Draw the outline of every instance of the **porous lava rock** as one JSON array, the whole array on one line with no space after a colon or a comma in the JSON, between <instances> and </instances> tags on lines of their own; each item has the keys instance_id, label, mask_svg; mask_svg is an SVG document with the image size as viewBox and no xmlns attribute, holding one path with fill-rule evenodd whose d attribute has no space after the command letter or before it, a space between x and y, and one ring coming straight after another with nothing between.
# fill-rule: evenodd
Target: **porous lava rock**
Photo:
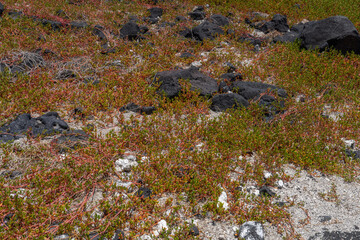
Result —
<instances>
[{"instance_id":1,"label":"porous lava rock","mask_svg":"<svg viewBox=\"0 0 360 240\"><path fill-rule=\"evenodd\" d=\"M254 23L253 23L248 19L247 18L245 22L256 29L263 32L267 34L268 33L275 30L279 32L287 32L289 31L289 27L287 23L287 17L284 15L279 14L275 14L272 19L271 21L262 21Z\"/></svg>"},{"instance_id":2,"label":"porous lava rock","mask_svg":"<svg viewBox=\"0 0 360 240\"><path fill-rule=\"evenodd\" d=\"M259 97L261 93L265 93L268 89L272 92L276 92L280 97L287 97L287 94L285 90L269 84L258 82L237 81L235 81L232 85L232 91L237 93L243 96L246 100L254 99L257 97Z\"/></svg>"},{"instance_id":3,"label":"porous lava rock","mask_svg":"<svg viewBox=\"0 0 360 240\"><path fill-rule=\"evenodd\" d=\"M239 73L225 73L220 76L221 79L228 80L228 81L233 82L242 80L242 75Z\"/></svg>"},{"instance_id":4,"label":"porous lava rock","mask_svg":"<svg viewBox=\"0 0 360 240\"><path fill-rule=\"evenodd\" d=\"M224 32L218 25L208 21L204 21L204 22L197 26L192 29L192 35L191 37L199 41L203 41L206 39L213 40L217 35L224 34Z\"/></svg>"},{"instance_id":5,"label":"porous lava rock","mask_svg":"<svg viewBox=\"0 0 360 240\"><path fill-rule=\"evenodd\" d=\"M191 19L196 20L201 20L205 19L206 13L205 15L204 8L203 6L197 6L193 11L188 13L188 15L189 15Z\"/></svg>"},{"instance_id":6,"label":"porous lava rock","mask_svg":"<svg viewBox=\"0 0 360 240\"><path fill-rule=\"evenodd\" d=\"M238 94L234 93L227 93L223 94L219 94L213 97L210 109L216 112L222 112L227 110L228 109L234 109L242 107L245 107L249 106L249 103L245 98Z\"/></svg>"},{"instance_id":7,"label":"porous lava rock","mask_svg":"<svg viewBox=\"0 0 360 240\"><path fill-rule=\"evenodd\" d=\"M156 107L152 106L140 106L134 103L130 103L120 108L120 112L127 111L135 112L137 113L149 115L155 112L156 111Z\"/></svg>"},{"instance_id":8,"label":"porous lava rock","mask_svg":"<svg viewBox=\"0 0 360 240\"><path fill-rule=\"evenodd\" d=\"M17 139L23 137L27 134L32 135L30 136L36 137L40 135L49 135L57 133L61 133L69 130L69 126L59 116L57 112L49 112L37 118L32 118L30 114L26 113L22 114L15 118L15 120L0 127L0 141L6 142Z\"/></svg>"},{"instance_id":9,"label":"porous lava rock","mask_svg":"<svg viewBox=\"0 0 360 240\"><path fill-rule=\"evenodd\" d=\"M135 197L136 195L137 197L145 199L146 198L150 198L152 193L151 189L148 188L143 186L144 187L140 187L138 191L135 193Z\"/></svg>"},{"instance_id":10,"label":"porous lava rock","mask_svg":"<svg viewBox=\"0 0 360 240\"><path fill-rule=\"evenodd\" d=\"M160 72L156 73L156 82L160 84L158 90L159 93L163 93L166 97L171 98L178 96L182 89L179 79L188 80L191 86L190 90L195 91L199 91L201 96L210 96L218 91L218 85L216 80L204 74L198 70L198 68L192 66L191 68L185 69L172 70Z\"/></svg>"},{"instance_id":11,"label":"porous lava rock","mask_svg":"<svg viewBox=\"0 0 360 240\"><path fill-rule=\"evenodd\" d=\"M148 10L150 14L150 18L160 18L163 14L163 9L161 8L156 7L152 8L148 9Z\"/></svg>"},{"instance_id":12,"label":"porous lava rock","mask_svg":"<svg viewBox=\"0 0 360 240\"><path fill-rule=\"evenodd\" d=\"M340 51L343 53L354 51L358 55L360 52L360 37L358 32L354 25L347 17L343 16L334 16L318 21L313 21L306 23L300 35L301 43L301 47L308 49L315 49L317 48L321 51L331 47Z\"/></svg>"},{"instance_id":13,"label":"porous lava rock","mask_svg":"<svg viewBox=\"0 0 360 240\"><path fill-rule=\"evenodd\" d=\"M231 108L247 107L250 100L258 100L258 105L262 108L264 112L265 120L268 121L272 119L275 115L282 112L285 107L284 102L281 98L286 98L287 94L285 90L272 85L258 82L252 82L236 81L232 83L231 92L220 94L213 97L210 109L214 111L221 112ZM224 87L219 86L221 91L224 92L223 89L227 90L225 85ZM275 98L272 94L276 94L280 99Z\"/></svg>"},{"instance_id":14,"label":"porous lava rock","mask_svg":"<svg viewBox=\"0 0 360 240\"><path fill-rule=\"evenodd\" d=\"M229 19L226 17L222 15L218 14L213 14L215 15L210 16L210 22L211 22L217 25L221 26L225 26L229 25Z\"/></svg>"},{"instance_id":15,"label":"porous lava rock","mask_svg":"<svg viewBox=\"0 0 360 240\"><path fill-rule=\"evenodd\" d=\"M0 1L0 17L1 17L5 9L5 7Z\"/></svg>"},{"instance_id":16,"label":"porous lava rock","mask_svg":"<svg viewBox=\"0 0 360 240\"><path fill-rule=\"evenodd\" d=\"M132 21L128 21L120 30L120 36L123 38L130 40L134 40L138 39L139 36L141 32L139 25Z\"/></svg>"}]
</instances>

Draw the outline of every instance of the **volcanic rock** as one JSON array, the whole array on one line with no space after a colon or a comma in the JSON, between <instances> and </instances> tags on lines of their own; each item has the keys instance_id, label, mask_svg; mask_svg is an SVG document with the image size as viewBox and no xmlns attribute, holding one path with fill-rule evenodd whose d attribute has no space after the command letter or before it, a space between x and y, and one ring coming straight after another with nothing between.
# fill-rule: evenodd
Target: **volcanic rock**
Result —
<instances>
[{"instance_id":1,"label":"volcanic rock","mask_svg":"<svg viewBox=\"0 0 360 240\"><path fill-rule=\"evenodd\" d=\"M210 107L210 109L216 112L221 112L231 108L236 108L245 107L249 106L249 102L243 97L241 95L234 93L224 93L226 94L221 94L217 95L212 98L212 103Z\"/></svg>"},{"instance_id":2,"label":"volcanic rock","mask_svg":"<svg viewBox=\"0 0 360 240\"><path fill-rule=\"evenodd\" d=\"M21 114L13 121L0 127L0 141L6 142L8 141L15 140L21 137L24 137L27 133L34 137L36 137L42 134L47 135L51 135L51 134L64 132L69 130L67 123L62 120L56 112L49 112L37 118L32 118L30 114Z\"/></svg>"},{"instance_id":3,"label":"volcanic rock","mask_svg":"<svg viewBox=\"0 0 360 240\"><path fill-rule=\"evenodd\" d=\"M129 40L135 40L139 37L140 31L140 27L134 22L130 21L124 25L120 30L120 36Z\"/></svg>"},{"instance_id":4,"label":"volcanic rock","mask_svg":"<svg viewBox=\"0 0 360 240\"><path fill-rule=\"evenodd\" d=\"M220 26L224 26L229 25L229 19L226 17L222 15L218 14L213 14L215 15L210 16L210 21L215 24Z\"/></svg>"},{"instance_id":5,"label":"volcanic rock","mask_svg":"<svg viewBox=\"0 0 360 240\"><path fill-rule=\"evenodd\" d=\"M340 51L343 53L354 51L357 55L360 53L360 38L359 34L357 30L353 24L347 17L343 16L334 16L322 20L309 22L305 24L304 28L300 36L301 42L301 46L306 49L315 49L317 48L321 51L331 47Z\"/></svg>"},{"instance_id":6,"label":"volcanic rock","mask_svg":"<svg viewBox=\"0 0 360 240\"><path fill-rule=\"evenodd\" d=\"M159 72L156 75L156 82L160 84L158 92L163 93L168 97L171 98L178 96L181 91L181 86L179 82L179 79L188 80L191 86L191 91L199 91L201 96L209 96L218 91L218 86L216 80L202 73L195 67L191 67L187 69L174 70Z\"/></svg>"}]
</instances>

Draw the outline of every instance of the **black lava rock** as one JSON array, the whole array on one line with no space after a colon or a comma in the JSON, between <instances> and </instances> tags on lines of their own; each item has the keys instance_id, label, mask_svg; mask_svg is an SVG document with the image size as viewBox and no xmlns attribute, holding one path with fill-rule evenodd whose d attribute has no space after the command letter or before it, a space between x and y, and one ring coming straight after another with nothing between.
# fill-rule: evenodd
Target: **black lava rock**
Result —
<instances>
[{"instance_id":1,"label":"black lava rock","mask_svg":"<svg viewBox=\"0 0 360 240\"><path fill-rule=\"evenodd\" d=\"M323 239L326 240L356 240L360 239L360 231L345 232L339 231L329 231L327 230L322 233L317 233L313 236L310 237L309 240Z\"/></svg>"},{"instance_id":2,"label":"black lava rock","mask_svg":"<svg viewBox=\"0 0 360 240\"><path fill-rule=\"evenodd\" d=\"M213 14L215 15L210 16L210 21L215 24L221 26L225 26L229 25L229 19L226 17L222 15L218 14Z\"/></svg>"},{"instance_id":3,"label":"black lava rock","mask_svg":"<svg viewBox=\"0 0 360 240\"><path fill-rule=\"evenodd\" d=\"M262 21L257 23L253 23L248 19L244 20L249 24L253 27L260 31L261 31L267 34L268 33L272 31L276 30L280 32L288 32L289 28L288 24L287 23L287 17L283 15L279 14L276 14L272 17L274 18L270 21Z\"/></svg>"},{"instance_id":4,"label":"black lava rock","mask_svg":"<svg viewBox=\"0 0 360 240\"><path fill-rule=\"evenodd\" d=\"M319 216L319 221L322 222L326 222L331 220L333 218L330 216Z\"/></svg>"},{"instance_id":5,"label":"black lava rock","mask_svg":"<svg viewBox=\"0 0 360 240\"><path fill-rule=\"evenodd\" d=\"M223 74L219 77L222 79L229 80L227 81L233 82L242 80L242 75L239 73L227 73Z\"/></svg>"},{"instance_id":6,"label":"black lava rock","mask_svg":"<svg viewBox=\"0 0 360 240\"><path fill-rule=\"evenodd\" d=\"M218 35L224 34L224 31L217 25L208 21L206 21L197 26L192 29L192 35L191 37L199 41L204 41L202 40L208 39L212 40Z\"/></svg>"},{"instance_id":7,"label":"black lava rock","mask_svg":"<svg viewBox=\"0 0 360 240\"><path fill-rule=\"evenodd\" d=\"M190 227L190 229L189 234L193 236L198 236L199 234L199 230L196 225L192 224Z\"/></svg>"},{"instance_id":8,"label":"black lava rock","mask_svg":"<svg viewBox=\"0 0 360 240\"><path fill-rule=\"evenodd\" d=\"M193 38L193 35L192 30L186 27L184 29L179 32L179 36L180 35L186 38Z\"/></svg>"},{"instance_id":9,"label":"black lava rock","mask_svg":"<svg viewBox=\"0 0 360 240\"><path fill-rule=\"evenodd\" d=\"M89 135L85 132L82 130L71 130L73 131L68 131L64 133L59 137L54 140L59 144L64 144L72 142L83 141L87 140L89 137Z\"/></svg>"},{"instance_id":10,"label":"black lava rock","mask_svg":"<svg viewBox=\"0 0 360 240\"><path fill-rule=\"evenodd\" d=\"M11 221L12 217L13 219L14 214L12 213L7 214L4 218L3 221L6 226L8 226L8 222Z\"/></svg>"},{"instance_id":11,"label":"black lava rock","mask_svg":"<svg viewBox=\"0 0 360 240\"><path fill-rule=\"evenodd\" d=\"M346 155L352 158L357 160L360 159L360 150L355 151L348 149L345 150Z\"/></svg>"},{"instance_id":12,"label":"black lava rock","mask_svg":"<svg viewBox=\"0 0 360 240\"><path fill-rule=\"evenodd\" d=\"M174 70L159 72L156 75L156 82L160 84L158 91L160 93L164 93L166 97L171 98L178 96L181 91L181 86L178 79L189 80L191 87L191 91L199 91L201 96L208 96L213 94L218 91L218 85L216 80L202 73L195 67L191 67L187 69Z\"/></svg>"},{"instance_id":13,"label":"black lava rock","mask_svg":"<svg viewBox=\"0 0 360 240\"><path fill-rule=\"evenodd\" d=\"M1 17L5 9L5 7L0 1L0 17Z\"/></svg>"},{"instance_id":14,"label":"black lava rock","mask_svg":"<svg viewBox=\"0 0 360 240\"><path fill-rule=\"evenodd\" d=\"M156 7L152 8L148 9L148 10L150 14L150 18L158 18L162 16L163 14L163 9Z\"/></svg>"},{"instance_id":15,"label":"black lava rock","mask_svg":"<svg viewBox=\"0 0 360 240\"><path fill-rule=\"evenodd\" d=\"M140 187L138 191L135 193L135 197L136 196L140 198L150 198L151 196L152 191L149 188L145 187Z\"/></svg>"},{"instance_id":16,"label":"black lava rock","mask_svg":"<svg viewBox=\"0 0 360 240\"><path fill-rule=\"evenodd\" d=\"M156 107L152 106L143 106L142 108L141 106L140 113L143 114L150 115L156 111Z\"/></svg>"},{"instance_id":17,"label":"black lava rock","mask_svg":"<svg viewBox=\"0 0 360 240\"><path fill-rule=\"evenodd\" d=\"M221 81L219 85L219 92L222 93L226 93L230 91L230 88L225 81Z\"/></svg>"},{"instance_id":18,"label":"black lava rock","mask_svg":"<svg viewBox=\"0 0 360 240\"><path fill-rule=\"evenodd\" d=\"M32 136L36 137L42 134L46 135L50 135L56 133L61 133L69 130L67 123L62 120L56 112L49 112L37 118L32 118L30 114L24 114L20 115L13 121L0 127L0 143L1 141L5 142L18 139L28 133Z\"/></svg>"},{"instance_id":19,"label":"black lava rock","mask_svg":"<svg viewBox=\"0 0 360 240\"><path fill-rule=\"evenodd\" d=\"M122 112L127 110L128 111L137 112L137 113L149 115L155 112L156 111L156 107L152 106L140 106L134 103L130 103L125 106L121 107L119 110Z\"/></svg>"},{"instance_id":20,"label":"black lava rock","mask_svg":"<svg viewBox=\"0 0 360 240\"><path fill-rule=\"evenodd\" d=\"M267 34L268 33L274 30L275 30L275 23L271 21L262 21L262 22L255 24L254 23L254 27L258 30L263 32Z\"/></svg>"},{"instance_id":21,"label":"black lava rock","mask_svg":"<svg viewBox=\"0 0 360 240\"><path fill-rule=\"evenodd\" d=\"M50 26L53 31L59 31L62 26L62 23L61 22L45 19L41 19L41 23L45 26Z\"/></svg>"},{"instance_id":22,"label":"black lava rock","mask_svg":"<svg viewBox=\"0 0 360 240\"><path fill-rule=\"evenodd\" d=\"M281 97L287 97L287 94L285 90L269 84L258 82L235 81L232 85L232 91L242 95L246 100L258 98L260 94L265 92L268 90L272 91L271 92L275 91Z\"/></svg>"},{"instance_id":23,"label":"black lava rock","mask_svg":"<svg viewBox=\"0 0 360 240\"><path fill-rule=\"evenodd\" d=\"M360 38L359 34L357 30L353 24L347 17L343 16L334 16L322 20L309 22L305 24L304 28L300 35L301 43L301 47L307 49L314 49L318 48L321 52L327 48L334 48L344 53L353 51L357 54L360 54Z\"/></svg>"},{"instance_id":24,"label":"black lava rock","mask_svg":"<svg viewBox=\"0 0 360 240\"><path fill-rule=\"evenodd\" d=\"M289 28L288 24L287 23L287 17L284 15L279 14L275 14L273 17L273 19L271 20L274 24L275 31L276 30L280 32L288 32Z\"/></svg>"},{"instance_id":25,"label":"black lava rock","mask_svg":"<svg viewBox=\"0 0 360 240\"><path fill-rule=\"evenodd\" d=\"M229 62L225 62L224 66L225 65L228 69L227 70L228 73L232 73L232 72L236 71L236 67L231 63Z\"/></svg>"},{"instance_id":26,"label":"black lava rock","mask_svg":"<svg viewBox=\"0 0 360 240\"><path fill-rule=\"evenodd\" d=\"M196 20L203 20L205 17L207 15L203 12L191 12L187 14L189 15L191 19Z\"/></svg>"},{"instance_id":27,"label":"black lava rock","mask_svg":"<svg viewBox=\"0 0 360 240\"><path fill-rule=\"evenodd\" d=\"M240 42L249 42L251 45L256 46L256 45L261 46L261 45L263 41L264 40L255 37L249 34L247 34L240 36L237 40Z\"/></svg>"},{"instance_id":28,"label":"black lava rock","mask_svg":"<svg viewBox=\"0 0 360 240\"><path fill-rule=\"evenodd\" d=\"M180 57L181 58L187 58L194 57L194 55L188 52L185 52L181 54Z\"/></svg>"},{"instance_id":29,"label":"black lava rock","mask_svg":"<svg viewBox=\"0 0 360 240\"><path fill-rule=\"evenodd\" d=\"M271 197L275 196L275 193L272 191L266 186L262 186L259 190L260 194L264 196L269 196Z\"/></svg>"},{"instance_id":30,"label":"black lava rock","mask_svg":"<svg viewBox=\"0 0 360 240\"><path fill-rule=\"evenodd\" d=\"M140 31L140 27L134 22L130 21L124 25L120 30L120 36L129 40L135 40L139 38Z\"/></svg>"},{"instance_id":31,"label":"black lava rock","mask_svg":"<svg viewBox=\"0 0 360 240\"><path fill-rule=\"evenodd\" d=\"M175 20L178 22L186 21L187 19L183 16L176 16Z\"/></svg>"},{"instance_id":32,"label":"black lava rock","mask_svg":"<svg viewBox=\"0 0 360 240\"><path fill-rule=\"evenodd\" d=\"M295 39L299 39L299 34L294 32L288 32L283 35L279 35L274 38L272 42L275 43L279 42L282 43L293 42L297 40Z\"/></svg>"},{"instance_id":33,"label":"black lava rock","mask_svg":"<svg viewBox=\"0 0 360 240\"><path fill-rule=\"evenodd\" d=\"M159 18L146 17L145 16L144 21L150 24L156 24L159 20Z\"/></svg>"},{"instance_id":34,"label":"black lava rock","mask_svg":"<svg viewBox=\"0 0 360 240\"><path fill-rule=\"evenodd\" d=\"M249 106L249 102L243 97L238 94L234 93L224 93L226 94L221 94L217 95L212 98L212 103L210 107L211 110L218 112L222 112L228 110L226 109L245 107Z\"/></svg>"}]
</instances>

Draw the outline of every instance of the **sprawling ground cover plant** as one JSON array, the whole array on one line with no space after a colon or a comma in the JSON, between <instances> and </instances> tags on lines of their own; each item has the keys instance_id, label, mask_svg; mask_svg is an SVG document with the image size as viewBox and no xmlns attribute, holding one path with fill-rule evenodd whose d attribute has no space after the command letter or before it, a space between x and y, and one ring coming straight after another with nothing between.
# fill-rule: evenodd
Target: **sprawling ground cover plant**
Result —
<instances>
[{"instance_id":1,"label":"sprawling ground cover plant","mask_svg":"<svg viewBox=\"0 0 360 240\"><path fill-rule=\"evenodd\" d=\"M1 145L0 210L0 239L48 239L60 234L68 234L76 239L87 238L95 231L109 238L119 229L127 229L126 238L133 239L150 232L159 220L165 219L170 228L159 235L165 239L172 233L174 239L197 238L189 234L189 226L183 220L195 215L210 216L215 220L225 220L240 224L249 220L271 223L290 240L297 237L285 206L275 205L271 196L254 197L241 190L250 181L259 186L275 186L276 180L290 181L282 168L287 164L311 171L318 170L326 174L337 174L349 181L358 181L359 161L348 157L342 139L352 139L359 143L359 56L354 54L343 55L334 50L324 52L300 50L298 43L270 45L264 42L260 52L254 52L250 43L238 41L231 33L201 43L178 36L178 31L194 25L188 21L172 26L159 27L147 24L142 18L148 15L147 8L155 6L152 1L45 1L5 0L6 11L0 21L0 60L8 65L19 64L29 52L42 54L44 63L16 75L6 71L0 75L0 124L5 124L21 113L42 114L49 111L57 111L74 128L82 129L90 136L87 141L76 144L57 144L53 137L28 139ZM157 72L187 66L201 58L201 71L218 80L220 75L227 71L224 62L233 62L245 80L268 82L286 89L289 96L285 101L286 110L268 121L264 121L262 108L254 100L249 108L231 110L216 117L208 116L210 101L191 91L187 81L181 81L184 90L177 98L170 100L157 94L154 79ZM315 20L334 15L345 15L359 28L360 17L353 7L360 1L214 1L195 1L159 1L157 5L165 10L162 21L174 22L177 15L185 16L198 4L209 4L208 12L232 16L232 26L238 36L252 31L243 21L253 11L287 14L290 26L304 19ZM117 37L120 28L133 14L139 17L139 23L148 25L151 33L141 40L133 42ZM156 113L149 116L136 114L128 117L118 111L130 101L145 106L157 106ZM57 31L34 20L34 16L60 22L64 25L72 21L87 21L92 27L81 29L62 27ZM135 155L138 163L129 174L117 171L115 161L127 154ZM92 34L94 25L104 26L109 48L115 48L114 53L103 54L105 43ZM216 202L224 189L228 194L229 209L223 208ZM145 187L151 189L151 198L143 198L135 190ZM7 13L11 10L23 11L23 16L14 19ZM63 70L70 70L75 74L65 79L58 78ZM186 51L192 53L194 57L180 58L177 54ZM9 177L13 170L21 171L21 177ZM271 178L264 179L264 171L273 173ZM339 116L335 120L327 110L335 112ZM166 202L161 204L159 198L167 196ZM131 190L127 189L123 183L131 183ZM303 101L295 100L302 94Z\"/></svg>"}]
</instances>

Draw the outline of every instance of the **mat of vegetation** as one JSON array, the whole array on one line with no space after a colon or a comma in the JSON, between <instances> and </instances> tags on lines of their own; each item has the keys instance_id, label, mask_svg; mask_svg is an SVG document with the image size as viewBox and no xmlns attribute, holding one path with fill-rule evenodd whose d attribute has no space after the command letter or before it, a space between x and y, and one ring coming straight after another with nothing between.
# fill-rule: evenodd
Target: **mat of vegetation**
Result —
<instances>
[{"instance_id":1,"label":"mat of vegetation","mask_svg":"<svg viewBox=\"0 0 360 240\"><path fill-rule=\"evenodd\" d=\"M342 215L351 212L359 214L359 206L346 206L359 198L360 136L360 30L359 0L220 1L214 0L159 1L83 0L0 0L0 239L278 239L358 239L360 222L351 216L337 220L314 210L329 229L324 232L310 218L315 214L304 209L312 207ZM304 220L295 209L303 209ZM327 190L325 181L332 182ZM295 201L300 193L302 202ZM318 199L310 204L311 196ZM341 210L345 203L347 210Z\"/></svg>"}]
</instances>

